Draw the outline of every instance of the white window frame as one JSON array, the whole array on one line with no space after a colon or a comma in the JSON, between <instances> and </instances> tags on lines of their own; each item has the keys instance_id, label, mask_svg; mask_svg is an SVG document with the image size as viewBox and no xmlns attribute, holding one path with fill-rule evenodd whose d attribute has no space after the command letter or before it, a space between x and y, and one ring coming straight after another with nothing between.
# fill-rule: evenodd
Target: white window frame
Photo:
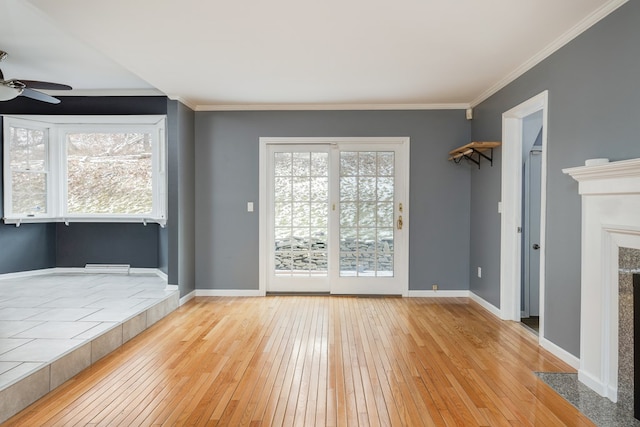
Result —
<instances>
[{"instance_id":1,"label":"white window frame","mask_svg":"<svg viewBox=\"0 0 640 427\"><path fill-rule=\"evenodd\" d=\"M3 149L4 203L4 223L18 225L22 223L43 222L123 222L157 223L164 227L167 219L166 129L166 115L98 116L17 116L3 115L3 127L4 145ZM152 156L152 211L147 214L68 214L67 209L67 152L66 135L73 132L84 133L100 133L143 132L151 134ZM47 183L47 206L46 213L27 214L17 214L12 212L12 183L9 131L10 127L24 127L28 129L44 130L48 136L47 149L48 178Z\"/></svg>"}]
</instances>

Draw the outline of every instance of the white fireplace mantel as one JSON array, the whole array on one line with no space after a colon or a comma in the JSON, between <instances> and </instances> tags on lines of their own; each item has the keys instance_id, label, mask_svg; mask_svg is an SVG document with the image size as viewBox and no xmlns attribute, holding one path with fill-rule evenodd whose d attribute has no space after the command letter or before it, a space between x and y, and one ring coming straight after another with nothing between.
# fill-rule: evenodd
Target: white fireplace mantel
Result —
<instances>
[{"instance_id":1,"label":"white fireplace mantel","mask_svg":"<svg viewBox=\"0 0 640 427\"><path fill-rule=\"evenodd\" d=\"M579 193L582 197L581 315L579 380L601 395L617 402L618 369L618 248L625 247L640 249L640 159L628 160L564 169L564 173L574 178L579 184Z\"/></svg>"}]
</instances>

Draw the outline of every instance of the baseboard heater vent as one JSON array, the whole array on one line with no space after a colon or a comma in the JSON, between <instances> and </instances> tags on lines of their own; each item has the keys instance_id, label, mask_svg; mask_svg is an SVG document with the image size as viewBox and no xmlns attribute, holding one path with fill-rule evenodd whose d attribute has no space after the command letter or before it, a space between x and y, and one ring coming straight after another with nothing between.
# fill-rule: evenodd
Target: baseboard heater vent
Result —
<instances>
[{"instance_id":1,"label":"baseboard heater vent","mask_svg":"<svg viewBox=\"0 0 640 427\"><path fill-rule=\"evenodd\" d=\"M130 270L130 264L86 264L84 269L88 273L99 273L122 274L129 274Z\"/></svg>"}]
</instances>

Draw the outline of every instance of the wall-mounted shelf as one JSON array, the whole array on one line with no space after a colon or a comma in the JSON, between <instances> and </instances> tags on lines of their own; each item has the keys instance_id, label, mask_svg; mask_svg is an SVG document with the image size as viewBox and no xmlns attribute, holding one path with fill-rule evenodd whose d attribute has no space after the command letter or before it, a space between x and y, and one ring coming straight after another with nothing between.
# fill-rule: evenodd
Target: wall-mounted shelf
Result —
<instances>
[{"instance_id":1,"label":"wall-mounted shelf","mask_svg":"<svg viewBox=\"0 0 640 427\"><path fill-rule=\"evenodd\" d=\"M453 161L457 164L464 158L478 165L480 169L480 163L482 158L488 160L492 167L493 153L493 149L501 145L501 142L473 142L457 148L449 152L449 159L447 160ZM489 151L489 155L487 155L486 151Z\"/></svg>"}]
</instances>

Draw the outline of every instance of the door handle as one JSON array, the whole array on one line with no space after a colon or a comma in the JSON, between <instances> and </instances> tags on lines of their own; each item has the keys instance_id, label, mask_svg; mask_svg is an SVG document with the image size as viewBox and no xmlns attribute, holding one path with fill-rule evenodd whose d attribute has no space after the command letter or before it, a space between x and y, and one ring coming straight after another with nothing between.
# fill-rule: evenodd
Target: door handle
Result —
<instances>
[{"instance_id":1,"label":"door handle","mask_svg":"<svg viewBox=\"0 0 640 427\"><path fill-rule=\"evenodd\" d=\"M398 230L402 230L403 225L403 221L402 216L399 216L398 220L397 221L397 228Z\"/></svg>"},{"instance_id":2,"label":"door handle","mask_svg":"<svg viewBox=\"0 0 640 427\"><path fill-rule=\"evenodd\" d=\"M532 247L534 250L538 250L540 247L540 245L538 244L533 244Z\"/></svg>"}]
</instances>

